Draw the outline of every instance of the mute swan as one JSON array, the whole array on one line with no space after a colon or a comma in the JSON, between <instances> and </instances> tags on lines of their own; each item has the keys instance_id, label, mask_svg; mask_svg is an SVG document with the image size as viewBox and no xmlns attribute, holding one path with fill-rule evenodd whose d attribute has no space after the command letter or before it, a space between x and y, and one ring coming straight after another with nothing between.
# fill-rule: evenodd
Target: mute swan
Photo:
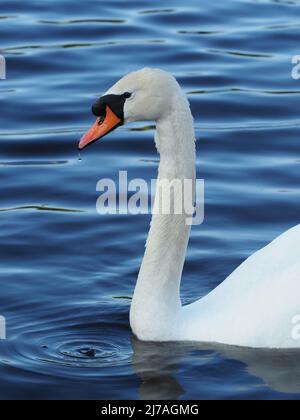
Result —
<instances>
[{"instance_id":1,"label":"mute swan","mask_svg":"<svg viewBox=\"0 0 300 420\"><path fill-rule=\"evenodd\" d=\"M264 248L250 257L219 286L206 297L190 305L182 306L180 299L180 284L191 227L186 222L186 214L154 214L152 220L144 257L139 274L130 311L130 321L133 332L142 341L197 341L257 348L300 348L300 341L295 333L295 323L300 320L300 225L288 231ZM174 78L163 70L146 68L126 76L119 81L101 98L93 105L93 112L98 118L93 127L82 138L78 147L81 150L125 123L136 121L156 121L155 141L160 157L158 180L190 179L195 180L195 140L193 120L187 99ZM181 196L174 194L173 201L182 200Z\"/></svg>"}]
</instances>

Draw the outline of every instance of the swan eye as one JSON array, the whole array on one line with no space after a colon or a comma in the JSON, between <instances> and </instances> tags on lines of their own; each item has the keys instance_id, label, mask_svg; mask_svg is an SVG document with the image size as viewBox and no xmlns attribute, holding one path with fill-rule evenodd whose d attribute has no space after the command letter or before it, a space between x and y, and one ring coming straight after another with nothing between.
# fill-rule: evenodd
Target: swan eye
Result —
<instances>
[{"instance_id":1,"label":"swan eye","mask_svg":"<svg viewBox=\"0 0 300 420\"><path fill-rule=\"evenodd\" d=\"M127 92L125 92L123 96L127 99L128 99L133 95L131 93Z\"/></svg>"}]
</instances>

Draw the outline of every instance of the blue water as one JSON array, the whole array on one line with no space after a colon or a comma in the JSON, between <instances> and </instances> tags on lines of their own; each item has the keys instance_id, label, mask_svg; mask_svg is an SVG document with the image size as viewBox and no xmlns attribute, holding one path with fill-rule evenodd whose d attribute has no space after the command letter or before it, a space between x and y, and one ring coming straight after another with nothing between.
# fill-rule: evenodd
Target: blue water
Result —
<instances>
[{"instance_id":1,"label":"blue water","mask_svg":"<svg viewBox=\"0 0 300 420\"><path fill-rule=\"evenodd\" d=\"M79 162L76 148L78 140L94 119L90 112L90 104L125 73L146 66L157 66L173 73L189 96L195 118L198 143L197 176L206 180L206 212L204 224L193 229L182 286L183 302L191 302L212 290L248 256L287 229L299 223L300 207L299 171L300 155L300 82L291 78L291 56L300 53L300 0L228 0L221 2L191 0L95 1L56 0L40 1L2 0L0 14L0 53L7 58L7 81L0 81L0 174L1 184L0 207L0 266L1 278L0 313L7 319L7 340L0 341L0 399L74 399L189 398L280 399L300 397L300 354L296 352L279 352L184 344L147 344L139 342L131 335L128 319L129 307L149 225L149 216L99 216L96 212L96 183L101 178L117 178L119 170L127 170L131 178L143 176L150 180L156 176L157 167L152 128L144 124L123 127L101 142L86 150Z\"/></svg>"}]
</instances>

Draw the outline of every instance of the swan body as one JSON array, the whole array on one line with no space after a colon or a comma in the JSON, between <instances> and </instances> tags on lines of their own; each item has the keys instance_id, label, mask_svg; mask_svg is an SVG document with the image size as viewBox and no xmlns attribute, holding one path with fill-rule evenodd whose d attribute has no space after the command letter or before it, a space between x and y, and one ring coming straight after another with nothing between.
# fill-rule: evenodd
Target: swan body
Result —
<instances>
[{"instance_id":1,"label":"swan body","mask_svg":"<svg viewBox=\"0 0 300 420\"><path fill-rule=\"evenodd\" d=\"M145 253L137 281L130 312L130 321L133 332L142 341L197 341L257 348L300 348L300 342L293 333L295 317L300 316L300 225L289 230L263 249L254 254L239 267L218 287L205 297L190 305L182 306L180 298L180 284L191 227L187 222L187 214L164 214L159 212L153 215ZM158 181L167 180L172 183L176 180L190 179L195 184L195 137L192 117L188 101L175 79L167 73L160 70L147 68L126 76L113 86L100 101L99 109L104 109L103 104L115 108L121 124L133 121L156 121L155 143L160 156ZM81 149L95 140L95 127L90 134L81 141ZM101 137L117 125L104 125L105 130L96 128L97 136ZM174 193L172 200L173 204L180 204L182 197ZM116 105L116 97L121 102L123 114ZM159 200L157 191L155 203Z\"/></svg>"},{"instance_id":2,"label":"swan body","mask_svg":"<svg viewBox=\"0 0 300 420\"><path fill-rule=\"evenodd\" d=\"M204 298L182 309L183 333L190 339L228 344L256 348L300 348L300 342L293 337L294 319L300 315L299 305L300 291L300 263L299 259L300 241L300 224L283 234L266 247L252 255L239 267L217 288Z\"/></svg>"}]
</instances>

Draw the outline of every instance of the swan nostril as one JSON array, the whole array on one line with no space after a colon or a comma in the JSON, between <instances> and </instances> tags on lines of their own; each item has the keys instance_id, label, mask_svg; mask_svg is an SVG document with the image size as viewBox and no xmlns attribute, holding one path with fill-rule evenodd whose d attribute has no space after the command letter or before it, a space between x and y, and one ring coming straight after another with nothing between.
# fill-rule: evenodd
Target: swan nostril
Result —
<instances>
[{"instance_id":1,"label":"swan nostril","mask_svg":"<svg viewBox=\"0 0 300 420\"><path fill-rule=\"evenodd\" d=\"M100 116L98 124L100 126L104 123L105 117L103 114L102 116Z\"/></svg>"}]
</instances>

